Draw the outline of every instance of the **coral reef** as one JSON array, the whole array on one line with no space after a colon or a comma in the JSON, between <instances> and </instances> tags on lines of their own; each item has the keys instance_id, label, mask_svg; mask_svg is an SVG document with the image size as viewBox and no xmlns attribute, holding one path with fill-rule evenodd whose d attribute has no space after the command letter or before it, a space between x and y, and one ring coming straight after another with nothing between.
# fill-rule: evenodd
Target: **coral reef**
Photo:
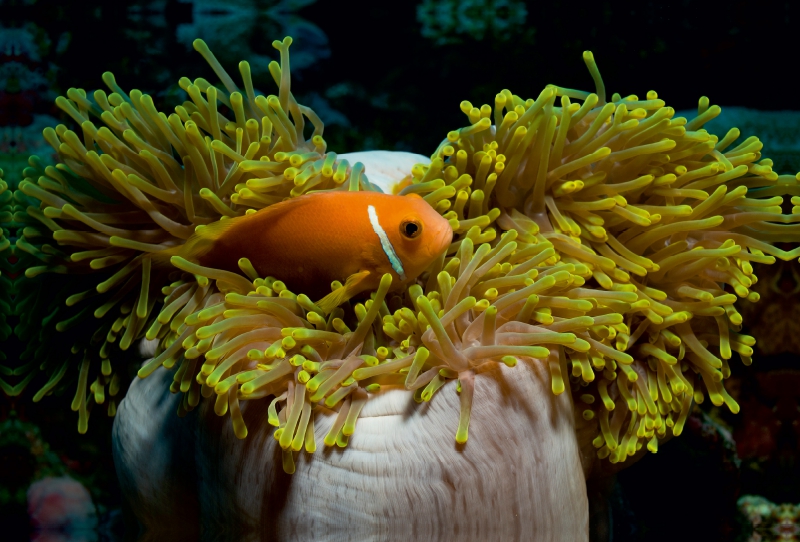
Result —
<instances>
[{"instance_id":1,"label":"coral reef","mask_svg":"<svg viewBox=\"0 0 800 542\"><path fill-rule=\"evenodd\" d=\"M773 540L792 542L800 539L800 526L798 526L798 516L800 516L800 506L789 503L776 504L763 497L754 495L745 495L739 499L738 503L740 511L752 525L753 531L752 535L748 538L748 542L757 542Z\"/></svg>"},{"instance_id":2,"label":"coral reef","mask_svg":"<svg viewBox=\"0 0 800 542\"><path fill-rule=\"evenodd\" d=\"M40 429L35 425L21 421L13 411L4 421L0 422L0 448L4 457L12 460L15 468L6 470L0 478L2 482L0 492L0 505L5 506L9 504L25 504L28 484L36 480L63 476L68 472L60 458L43 438Z\"/></svg>"},{"instance_id":3,"label":"coral reef","mask_svg":"<svg viewBox=\"0 0 800 542\"><path fill-rule=\"evenodd\" d=\"M798 303L800 292L800 278L795 262L778 262L773 266L761 270L762 280L752 288L761 298L759 304L749 304L741 307L742 316L747 322L750 333L757 337L769 337L769 341L759 341L757 348L759 356L772 356L785 354L796 355L800 352L800 334L798 334L798 323L800 323L800 303Z\"/></svg>"},{"instance_id":4,"label":"coral reef","mask_svg":"<svg viewBox=\"0 0 800 542\"><path fill-rule=\"evenodd\" d=\"M798 257L774 244L797 242L799 214L781 214L782 195L800 196L797 177L774 173L757 137L743 139L735 128L720 138L702 128L721 111L701 97L696 118L681 118L655 94L608 97L591 53L583 55L597 88L593 94L549 85L534 99L523 99L503 89L492 106L460 103L470 125L450 132L426 164L418 164L397 188L400 194L418 194L448 219L457 235L447 252L402 295L389 295L390 275L367 300L324 313L306 296L272 277L259 277L246 259L240 261L241 274L203 267L173 256L170 267L158 265L154 254L184 242L194 229L316 190L375 190L360 162L352 165L326 150L322 123L312 110L297 103L290 89L288 38L274 44L282 60L268 65L279 92L267 97L254 93L248 62L239 63L245 92L240 90L201 40L193 42L223 83L225 91L202 79L179 81L190 98L169 115L157 111L151 97L135 90L125 94L109 72L102 76L112 93L72 90L55 102L81 127L77 132L62 125L43 133L62 161L52 168L33 158L15 197L28 209L16 219L25 225L16 247L38 263L27 267L21 334L31 340L23 386L42 369L48 379L33 400L77 380L72 408L79 412L79 431L85 432L91 407L103 404L112 416L126 377L124 353L141 337L158 341L154 358L138 371L143 378L162 366L175 370L171 390L183 393L179 415L209 399L220 416L229 412L237 437L247 437L241 401L272 397L267 413L283 452L284 470L294 472L295 452L316 450L313 427L319 408L338 409L338 415L323 444L345 447L367 400L387 388L404 387L419 402L429 402L442 388L460 395L460 421L453 431L459 445L467 442L476 375L490 364L547 364L555 395L570 390L586 421L596 424L596 455L620 463L643 447L657 452L659 438L680 434L693 401L740 409L723 385L734 351L749 366L755 339L741 333L742 318L733 304L740 298L756 302L754 264ZM69 275L69 284L51 296L37 286L51 273ZM55 352L44 338L68 330L76 338L68 352ZM47 314L42 325L34 324L33 314Z\"/></svg>"},{"instance_id":5,"label":"coral reef","mask_svg":"<svg viewBox=\"0 0 800 542\"><path fill-rule=\"evenodd\" d=\"M460 36L468 36L475 40L482 40L488 33L498 40L507 40L524 29L528 13L524 3L517 0L469 0L457 2L450 0L426 0L417 6L417 20L421 26L420 31L423 36L432 40L438 45L460 43Z\"/></svg>"},{"instance_id":6,"label":"coral reef","mask_svg":"<svg viewBox=\"0 0 800 542\"><path fill-rule=\"evenodd\" d=\"M796 128L800 122L800 113L796 111L762 111L741 107L730 107L726 106L720 115L709 123L707 127L710 132L717 133L727 132L731 127L737 127L744 133L758 134L759 139L769 151L769 156L774 162L773 168L777 171L795 171L800 169L800 139Z\"/></svg>"},{"instance_id":7,"label":"coral reef","mask_svg":"<svg viewBox=\"0 0 800 542\"><path fill-rule=\"evenodd\" d=\"M179 25L175 31L177 40L190 48L195 39L203 39L211 49L216 50L222 64L234 63L243 58L247 58L254 72L261 73L266 71L271 60L263 51L254 50L255 45L269 50L269 42L263 43L259 36L291 35L298 42L292 54L292 69L295 74L330 56L327 37L324 31L301 15L300 10L311 7L317 0L282 0L263 2L252 0L223 1L219 0L191 0L191 22Z\"/></svg>"},{"instance_id":8,"label":"coral reef","mask_svg":"<svg viewBox=\"0 0 800 542\"><path fill-rule=\"evenodd\" d=\"M67 476L61 477L47 477L33 483L27 491L28 511L32 523L37 531L76 532L93 530L97 524L96 510L88 491L81 483Z\"/></svg>"}]
</instances>

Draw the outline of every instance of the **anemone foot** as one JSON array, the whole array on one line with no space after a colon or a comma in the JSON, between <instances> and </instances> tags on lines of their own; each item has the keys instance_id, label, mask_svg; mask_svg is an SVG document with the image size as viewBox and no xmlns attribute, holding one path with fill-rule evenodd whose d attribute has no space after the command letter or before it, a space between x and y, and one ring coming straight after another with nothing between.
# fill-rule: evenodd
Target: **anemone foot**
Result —
<instances>
[{"instance_id":1,"label":"anemone foot","mask_svg":"<svg viewBox=\"0 0 800 542\"><path fill-rule=\"evenodd\" d=\"M456 537L460 540L588 540L588 503L570 394L552 395L550 372L544 363L531 360L511 368L498 364L476 372L474 405L467 444L456 444L451 431L458 422L459 398L454 389L443 390L429 402L417 404L407 392L387 388L367 402L346 448L320 446L316 453L282 451L266 416L268 401L245 401L241 410L248 427L248 438L238 439L228 419L215 415L212 401L202 401L198 408L181 419L174 415L180 399L168 391L171 373L161 367L149 378L135 381L119 408L114 427L114 454L123 492L139 522L151 533L178 527L198 528L206 540L223 533L243 539L312 540L438 540ZM322 411L315 424L316 441L321 444L335 419L335 413ZM295 471L291 476L284 472L285 455L292 455ZM456 388L453 380L444 386Z\"/></svg>"}]
</instances>

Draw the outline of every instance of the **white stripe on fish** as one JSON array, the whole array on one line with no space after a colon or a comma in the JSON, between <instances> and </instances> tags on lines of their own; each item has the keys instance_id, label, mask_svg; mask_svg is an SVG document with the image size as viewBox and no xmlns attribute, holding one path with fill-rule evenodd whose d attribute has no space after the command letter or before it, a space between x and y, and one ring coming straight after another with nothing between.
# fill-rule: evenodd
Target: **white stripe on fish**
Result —
<instances>
[{"instance_id":1,"label":"white stripe on fish","mask_svg":"<svg viewBox=\"0 0 800 542\"><path fill-rule=\"evenodd\" d=\"M406 280L406 278L402 264L384 230L379 222L377 214L374 206L368 205L368 211L369 219L373 229L379 238L384 252L388 258L393 269L399 276L402 281Z\"/></svg>"}]
</instances>

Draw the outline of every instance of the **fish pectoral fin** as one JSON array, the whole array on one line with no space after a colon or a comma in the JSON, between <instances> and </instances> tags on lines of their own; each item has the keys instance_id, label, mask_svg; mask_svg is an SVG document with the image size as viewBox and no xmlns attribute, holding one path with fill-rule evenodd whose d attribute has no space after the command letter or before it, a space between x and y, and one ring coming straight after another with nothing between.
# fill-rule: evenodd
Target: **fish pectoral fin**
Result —
<instances>
[{"instance_id":1,"label":"fish pectoral fin","mask_svg":"<svg viewBox=\"0 0 800 542\"><path fill-rule=\"evenodd\" d=\"M327 295L316 303L317 305L326 315L331 313L334 309L351 298L355 295L363 290L363 282L367 277L371 275L371 271L361 271L348 277L345 284L341 287Z\"/></svg>"}]
</instances>

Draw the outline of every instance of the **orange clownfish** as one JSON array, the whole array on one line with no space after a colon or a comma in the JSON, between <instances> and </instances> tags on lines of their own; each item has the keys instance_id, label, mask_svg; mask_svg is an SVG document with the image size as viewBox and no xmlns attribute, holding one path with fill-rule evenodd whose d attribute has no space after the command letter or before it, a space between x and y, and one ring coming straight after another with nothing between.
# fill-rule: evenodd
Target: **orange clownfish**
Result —
<instances>
[{"instance_id":1,"label":"orange clownfish","mask_svg":"<svg viewBox=\"0 0 800 542\"><path fill-rule=\"evenodd\" d=\"M223 220L200 229L173 253L181 256L200 265L239 273L239 258L248 258L260 277L272 276L284 282L290 289L316 299L325 295L334 280L345 281L344 286L327 295L317 303L326 314L358 293L377 288L384 273L391 273L395 289L415 279L451 244L453 233L450 224L423 199L418 196L398 196L366 191L333 191L309 194L275 204L248 215Z\"/></svg>"}]
</instances>

